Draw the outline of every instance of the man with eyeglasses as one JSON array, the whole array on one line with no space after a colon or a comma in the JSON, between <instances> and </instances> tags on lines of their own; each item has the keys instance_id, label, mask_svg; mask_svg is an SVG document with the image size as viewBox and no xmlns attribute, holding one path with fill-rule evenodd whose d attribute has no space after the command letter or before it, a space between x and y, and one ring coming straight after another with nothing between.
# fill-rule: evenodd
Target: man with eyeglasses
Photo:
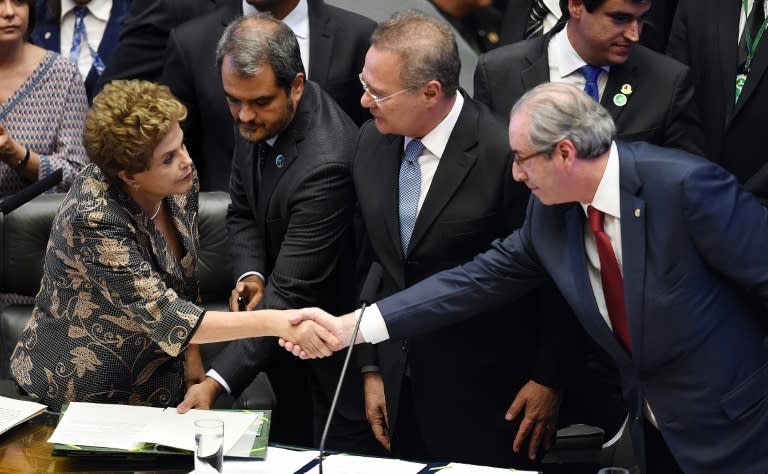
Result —
<instances>
[{"instance_id":1,"label":"man with eyeglasses","mask_svg":"<svg viewBox=\"0 0 768 474\"><path fill-rule=\"evenodd\" d=\"M682 151L647 144L616 141L614 123L604 109L571 84L542 84L524 95L510 113L509 145L520 156L513 166L514 179L527 185L533 194L523 226L467 264L437 274L401 292L371 304L362 319L357 342L376 342L418 334L432 335L447 324L477 320L481 312L510 301L552 278L581 324L620 368L623 396L631 410L627 425L642 474L706 473L733 474L768 472L768 361L766 315L768 304L768 254L765 250L765 237L768 233L768 212L726 170L702 158ZM332 318L315 309L305 309L296 318L319 321L344 342L350 341L356 313ZM525 314L508 313L510 319L531 317ZM494 325L486 333L502 330Z\"/></svg>"},{"instance_id":2,"label":"man with eyeglasses","mask_svg":"<svg viewBox=\"0 0 768 474\"><path fill-rule=\"evenodd\" d=\"M562 16L556 26L543 36L504 46L480 56L475 72L474 87L475 97L507 120L513 104L528 90L544 82L566 82L582 88L609 111L615 122L619 139L630 141L641 140L663 146L679 148L701 155L706 147L693 98L693 86L688 67L670 58L637 44L651 7L651 0L560 0Z\"/></svg>"},{"instance_id":3,"label":"man with eyeglasses","mask_svg":"<svg viewBox=\"0 0 768 474\"><path fill-rule=\"evenodd\" d=\"M511 163L505 127L488 109L458 89L460 66L455 39L447 24L414 11L397 14L381 24L374 33L360 78L364 92L360 100L374 118L362 127L354 155L353 178L366 235L368 261L380 262L384 275L380 298L407 287L438 271L469 261L495 239L506 236L522 223L529 192L511 179ZM452 326L436 333L359 348L358 358L364 377L367 417L378 440L397 457L425 461L448 460L507 467L533 467L554 433L567 348L567 308L542 304L553 296L544 292L486 312L480 321ZM512 310L532 315L514 321L506 316Z\"/></svg>"}]
</instances>

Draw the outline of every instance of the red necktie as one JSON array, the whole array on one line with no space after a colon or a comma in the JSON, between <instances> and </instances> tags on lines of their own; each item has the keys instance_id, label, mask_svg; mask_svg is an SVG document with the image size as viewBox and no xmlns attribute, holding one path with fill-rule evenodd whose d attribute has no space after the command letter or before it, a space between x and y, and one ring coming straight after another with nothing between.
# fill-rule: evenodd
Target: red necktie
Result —
<instances>
[{"instance_id":1,"label":"red necktie","mask_svg":"<svg viewBox=\"0 0 768 474\"><path fill-rule=\"evenodd\" d=\"M601 277L606 304L613 331L628 351L632 352L632 344L629 331L624 298L623 279L610 240L603 227L604 213L590 206L587 211L589 223L594 235L601 268Z\"/></svg>"}]
</instances>

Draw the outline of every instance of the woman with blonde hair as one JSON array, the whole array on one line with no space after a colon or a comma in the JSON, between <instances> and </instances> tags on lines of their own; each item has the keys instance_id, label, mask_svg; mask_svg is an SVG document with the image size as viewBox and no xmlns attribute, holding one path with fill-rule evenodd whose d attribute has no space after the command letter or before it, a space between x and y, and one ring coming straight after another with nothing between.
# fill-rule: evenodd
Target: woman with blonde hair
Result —
<instances>
[{"instance_id":1,"label":"woman with blonde hair","mask_svg":"<svg viewBox=\"0 0 768 474\"><path fill-rule=\"evenodd\" d=\"M336 338L317 325L293 326L287 321L293 311L207 312L195 303L199 291L194 277L198 251L197 244L198 176L182 142L183 136L179 123L186 117L186 108L165 87L142 81L113 81L95 99L86 121L85 144L91 163L77 176L53 223L44 266L44 274L33 315L11 357L11 372L23 391L42 400L55 410L68 401L108 402L173 407L182 400L186 386L205 377L196 344L260 336L280 336L290 340L306 341L300 346L316 357L332 354L325 344L337 344Z\"/></svg>"}]
</instances>

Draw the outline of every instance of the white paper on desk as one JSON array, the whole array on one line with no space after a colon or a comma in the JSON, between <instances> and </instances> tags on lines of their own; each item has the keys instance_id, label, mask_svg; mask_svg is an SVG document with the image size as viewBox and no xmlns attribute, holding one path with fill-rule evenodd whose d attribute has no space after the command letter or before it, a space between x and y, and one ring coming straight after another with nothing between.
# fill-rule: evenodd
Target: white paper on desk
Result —
<instances>
[{"instance_id":1,"label":"white paper on desk","mask_svg":"<svg viewBox=\"0 0 768 474\"><path fill-rule=\"evenodd\" d=\"M195 431L194 422L200 419L218 419L224 421L224 439L223 450L225 454L234 446L246 430L261 414L235 411L190 410L184 414L178 414L174 408L169 408L161 413L136 434L137 438L147 443L154 443L166 446L193 451L195 447L194 435Z\"/></svg>"},{"instance_id":2,"label":"white paper on desk","mask_svg":"<svg viewBox=\"0 0 768 474\"><path fill-rule=\"evenodd\" d=\"M241 460L224 459L224 474L293 474L317 457L318 451L297 451L271 446L267 448L266 458L262 460L255 459Z\"/></svg>"},{"instance_id":3,"label":"white paper on desk","mask_svg":"<svg viewBox=\"0 0 768 474\"><path fill-rule=\"evenodd\" d=\"M0 434L27 420L37 415L47 409L46 405L34 402L14 399L0 396Z\"/></svg>"},{"instance_id":4,"label":"white paper on desk","mask_svg":"<svg viewBox=\"0 0 768 474\"><path fill-rule=\"evenodd\" d=\"M447 466L439 471L442 474L508 474L512 473L519 474L539 474L540 471L524 471L513 469L508 469L474 465L470 464L456 463L452 462Z\"/></svg>"},{"instance_id":5,"label":"white paper on desk","mask_svg":"<svg viewBox=\"0 0 768 474\"><path fill-rule=\"evenodd\" d=\"M426 464L417 463L385 458L378 458L338 454L340 455L332 455L324 459L323 464L324 472L336 474L415 474L425 468ZM315 465L307 474L319 474L319 467Z\"/></svg>"},{"instance_id":6,"label":"white paper on desk","mask_svg":"<svg viewBox=\"0 0 768 474\"><path fill-rule=\"evenodd\" d=\"M163 412L164 408L144 407L135 407L124 405L102 404L79 402L71 402L48 441L50 443L123 449L136 449L144 443L137 441L137 434Z\"/></svg>"}]
</instances>

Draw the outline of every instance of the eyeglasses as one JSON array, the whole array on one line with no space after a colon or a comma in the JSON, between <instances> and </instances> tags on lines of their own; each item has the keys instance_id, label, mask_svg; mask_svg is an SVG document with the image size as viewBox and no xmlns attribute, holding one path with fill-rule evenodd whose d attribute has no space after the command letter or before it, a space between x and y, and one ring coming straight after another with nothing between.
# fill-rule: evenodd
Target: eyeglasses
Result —
<instances>
[{"instance_id":1,"label":"eyeglasses","mask_svg":"<svg viewBox=\"0 0 768 474\"><path fill-rule=\"evenodd\" d=\"M512 160L514 164L521 165L525 162L537 156L542 155L549 155L552 151L552 147L548 147L548 148L536 151L531 153L527 155L521 155L516 151L513 150L513 156Z\"/></svg>"},{"instance_id":2,"label":"eyeglasses","mask_svg":"<svg viewBox=\"0 0 768 474\"><path fill-rule=\"evenodd\" d=\"M380 98L371 92L366 84L363 79L363 74L362 72L358 76L361 84L364 91L375 103L377 107L381 106L381 103L391 98L408 91L412 89L411 87L403 89L399 91L382 98Z\"/></svg>"}]
</instances>

